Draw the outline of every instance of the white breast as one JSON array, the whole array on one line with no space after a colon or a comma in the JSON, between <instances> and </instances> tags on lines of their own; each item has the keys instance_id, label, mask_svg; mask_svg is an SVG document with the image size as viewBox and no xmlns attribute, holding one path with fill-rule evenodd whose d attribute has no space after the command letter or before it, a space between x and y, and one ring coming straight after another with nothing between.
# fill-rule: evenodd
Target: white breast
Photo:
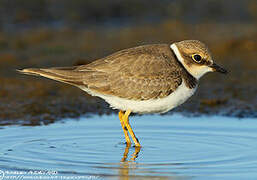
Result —
<instances>
[{"instance_id":1,"label":"white breast","mask_svg":"<svg viewBox=\"0 0 257 180\"><path fill-rule=\"evenodd\" d=\"M124 111L129 109L133 112L138 113L163 113L168 111L183 103L190 97L195 93L196 87L193 89L188 88L182 80L182 84L172 93L168 96L164 98L146 100L142 101L136 100L130 100L114 96L109 95L105 95L94 92L89 89L81 87L80 88L85 91L94 96L97 96L104 99L105 101L109 103L111 107L115 109L119 109Z\"/></svg>"}]
</instances>

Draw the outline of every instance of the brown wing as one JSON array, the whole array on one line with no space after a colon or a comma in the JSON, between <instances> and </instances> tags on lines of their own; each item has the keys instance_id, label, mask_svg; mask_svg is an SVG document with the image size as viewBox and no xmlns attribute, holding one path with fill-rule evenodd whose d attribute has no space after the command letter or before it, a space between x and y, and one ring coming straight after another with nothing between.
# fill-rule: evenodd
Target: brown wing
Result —
<instances>
[{"instance_id":1,"label":"brown wing","mask_svg":"<svg viewBox=\"0 0 257 180\"><path fill-rule=\"evenodd\" d=\"M123 50L89 64L75 67L61 68L37 69L25 69L20 72L35 75L40 75L52 79L74 85L79 87L84 86L96 92L109 95L113 95L124 98L138 100L144 100L167 96L175 90L182 82L181 76L181 70L180 66L174 57L168 45L164 44L157 45L151 45L141 46L129 49Z\"/></svg>"},{"instance_id":2,"label":"brown wing","mask_svg":"<svg viewBox=\"0 0 257 180\"><path fill-rule=\"evenodd\" d=\"M168 45L164 44L158 45L149 45L123 50L107 57L94 62L90 64L78 67L75 71L82 71L87 73L87 78L84 79L84 83L91 89L98 92L106 94L113 95L129 99L139 100L144 100L167 96L171 93L181 84L182 80L180 74L181 74L181 70Z\"/></svg>"},{"instance_id":3,"label":"brown wing","mask_svg":"<svg viewBox=\"0 0 257 180\"><path fill-rule=\"evenodd\" d=\"M78 67L73 66L75 67L67 67L61 68L63 67L51 68L46 69L40 68L30 68L21 70L17 70L21 73L30 75L41 76L58 81L73 85L77 86L82 85L84 85L83 81L84 77L84 74L85 73L74 70Z\"/></svg>"}]
</instances>

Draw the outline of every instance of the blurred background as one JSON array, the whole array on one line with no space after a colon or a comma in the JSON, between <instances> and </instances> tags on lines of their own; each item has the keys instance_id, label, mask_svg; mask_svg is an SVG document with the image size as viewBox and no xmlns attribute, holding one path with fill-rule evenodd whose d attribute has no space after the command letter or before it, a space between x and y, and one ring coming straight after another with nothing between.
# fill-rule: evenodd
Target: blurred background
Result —
<instances>
[{"instance_id":1,"label":"blurred background","mask_svg":"<svg viewBox=\"0 0 257 180\"><path fill-rule=\"evenodd\" d=\"M77 88L42 78L20 75L14 70L29 67L69 66L85 64L119 50L135 46L152 43L168 43L188 39L197 39L206 43L210 48L217 63L222 65L230 71L229 75L225 76L218 74L209 74L201 79L200 87L194 96L188 102L169 113L178 111L190 115L212 114L242 117L257 117L257 88L256 84L257 66L257 0L190 0L108 0L103 1L97 0L61 0L0 0L0 125L14 124L31 125L48 124L64 117L77 117L83 114L96 113L100 114L113 112L104 101L88 95Z\"/></svg>"}]
</instances>

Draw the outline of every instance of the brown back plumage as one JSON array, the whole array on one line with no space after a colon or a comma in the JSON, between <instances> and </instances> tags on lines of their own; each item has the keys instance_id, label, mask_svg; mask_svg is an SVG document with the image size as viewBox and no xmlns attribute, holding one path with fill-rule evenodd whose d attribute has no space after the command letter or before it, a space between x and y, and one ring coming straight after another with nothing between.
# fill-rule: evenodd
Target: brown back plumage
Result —
<instances>
[{"instance_id":1,"label":"brown back plumage","mask_svg":"<svg viewBox=\"0 0 257 180\"><path fill-rule=\"evenodd\" d=\"M147 45L123 50L101 59L95 61L86 65L61 68L37 69L34 68L21 70L22 73L33 75L38 75L73 85L81 88L84 87L101 94L118 96L122 98L138 100L145 100L165 97L172 93L182 82L182 77L187 78L188 74L183 73L183 68L176 58L167 44L157 44L155 45Z\"/></svg>"}]
</instances>

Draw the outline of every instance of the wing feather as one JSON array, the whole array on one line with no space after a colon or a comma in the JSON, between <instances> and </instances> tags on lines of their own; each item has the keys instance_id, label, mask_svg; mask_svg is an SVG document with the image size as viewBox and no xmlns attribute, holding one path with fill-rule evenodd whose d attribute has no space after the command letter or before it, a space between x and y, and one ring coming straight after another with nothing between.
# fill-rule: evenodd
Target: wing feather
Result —
<instances>
[{"instance_id":1,"label":"wing feather","mask_svg":"<svg viewBox=\"0 0 257 180\"><path fill-rule=\"evenodd\" d=\"M182 83L181 72L181 68L177 68L180 66L174 57L168 45L164 44L158 44L154 45L147 45L123 50L101 59L95 61L89 64L80 66L39 69L34 68L24 69L19 72L32 75L38 75L80 87L82 86L103 94L116 96L129 99L140 100L145 100L165 97L174 91Z\"/></svg>"},{"instance_id":2,"label":"wing feather","mask_svg":"<svg viewBox=\"0 0 257 180\"><path fill-rule=\"evenodd\" d=\"M143 100L152 99L160 97L160 98L170 95L182 82L181 73L181 69L179 64L174 57L168 45L161 44L163 45L147 45L121 51L94 62L90 64L78 67L76 70L86 72L90 71L95 75L93 79L92 76L87 76L84 82L95 91L105 94L118 96L124 98L138 100ZM101 73L104 77L104 82L102 76L98 81L96 74Z\"/></svg>"}]
</instances>

